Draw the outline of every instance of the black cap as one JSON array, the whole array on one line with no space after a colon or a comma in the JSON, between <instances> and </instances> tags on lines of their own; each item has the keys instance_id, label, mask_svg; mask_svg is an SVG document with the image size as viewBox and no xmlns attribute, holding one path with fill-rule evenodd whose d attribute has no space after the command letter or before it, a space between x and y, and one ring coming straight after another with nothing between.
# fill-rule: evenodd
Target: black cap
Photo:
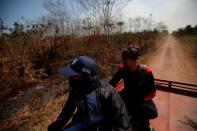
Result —
<instances>
[{"instance_id":1,"label":"black cap","mask_svg":"<svg viewBox=\"0 0 197 131\"><path fill-rule=\"evenodd\" d=\"M61 73L62 75L70 77L70 76L83 75L81 74L93 75L97 74L97 66L96 62L92 59L86 56L79 56L79 57L74 59L70 66L64 67L59 68L60 75Z\"/></svg>"}]
</instances>

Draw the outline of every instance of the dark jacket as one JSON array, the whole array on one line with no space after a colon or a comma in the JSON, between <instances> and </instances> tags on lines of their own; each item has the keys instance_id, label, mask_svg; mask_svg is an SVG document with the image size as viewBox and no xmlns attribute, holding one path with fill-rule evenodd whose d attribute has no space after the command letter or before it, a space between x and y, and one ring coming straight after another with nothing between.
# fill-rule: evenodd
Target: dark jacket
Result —
<instances>
[{"instance_id":1,"label":"dark jacket","mask_svg":"<svg viewBox=\"0 0 197 131\"><path fill-rule=\"evenodd\" d=\"M122 79L124 80L124 84L125 86L123 90L120 93L125 103L129 113L133 114L134 113L140 110L139 109L139 108L143 102L144 103L147 100L152 100L155 95L156 90L154 82L154 77L150 68L144 65L139 65L136 71L135 72L131 72L127 69L121 64L116 74L114 75L109 83L113 86L115 87L116 84Z\"/></svg>"},{"instance_id":2,"label":"dark jacket","mask_svg":"<svg viewBox=\"0 0 197 131\"><path fill-rule=\"evenodd\" d=\"M96 96L96 100L97 100L96 104L96 108L93 115L97 114L101 113L100 114L104 116L104 120L102 122L102 130L105 131L110 131L111 127L113 127L114 131L125 131L129 130L129 121L127 111L124 103L122 99L112 86L105 81L101 80L99 80L99 86L92 92L91 92L93 95L89 97L91 98ZM71 91L69 95L68 100L65 105L61 113L55 122L50 125L49 127L50 129L55 128L59 129L63 127L69 120L72 116L76 108L79 108L77 114L79 114L78 120L82 121L86 119L88 115L86 114L92 115L90 111L89 113L83 111L82 112L80 107L78 107L77 102L81 102L81 98L80 101ZM95 94L92 93L96 92L95 93Z\"/></svg>"}]
</instances>

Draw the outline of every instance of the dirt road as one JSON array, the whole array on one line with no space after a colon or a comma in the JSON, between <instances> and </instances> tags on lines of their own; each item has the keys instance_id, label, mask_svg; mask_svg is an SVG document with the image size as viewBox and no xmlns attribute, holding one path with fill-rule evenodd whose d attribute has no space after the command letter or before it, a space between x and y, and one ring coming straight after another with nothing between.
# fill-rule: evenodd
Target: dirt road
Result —
<instances>
[{"instance_id":1,"label":"dirt road","mask_svg":"<svg viewBox=\"0 0 197 131\"><path fill-rule=\"evenodd\" d=\"M196 62L191 58L189 53L185 50L176 38L170 35L165 38L164 43L160 43L163 45L155 51L149 59L148 61L148 65L152 68L155 78L170 80L176 81L193 83L197 83L197 62ZM188 121L188 117L189 118L193 120L196 120L197 116L197 99L190 97L163 92L159 91L157 91L157 95L155 99L155 101L159 111L159 117L151 122L153 127L158 131L196 131L196 129L192 128Z\"/></svg>"},{"instance_id":2,"label":"dirt road","mask_svg":"<svg viewBox=\"0 0 197 131\"><path fill-rule=\"evenodd\" d=\"M189 53L184 49L176 38L170 35L165 38L164 42L160 48L149 58L148 63L152 68L155 76L157 78L169 80L179 81L182 82L197 83L197 62L196 62L191 58Z\"/></svg>"}]
</instances>

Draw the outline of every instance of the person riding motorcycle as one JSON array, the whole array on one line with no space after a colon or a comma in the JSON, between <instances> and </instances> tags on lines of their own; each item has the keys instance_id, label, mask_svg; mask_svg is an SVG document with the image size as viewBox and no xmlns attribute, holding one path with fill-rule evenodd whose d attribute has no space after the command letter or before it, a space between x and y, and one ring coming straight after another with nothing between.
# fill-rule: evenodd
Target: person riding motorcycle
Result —
<instances>
[{"instance_id":1,"label":"person riding motorcycle","mask_svg":"<svg viewBox=\"0 0 197 131\"><path fill-rule=\"evenodd\" d=\"M154 77L150 67L146 66L147 65L142 65L137 61L139 56L141 55L141 51L139 47L135 44L131 43L122 53L122 57L123 61L124 62L119 65L119 68L112 78L109 83L113 86L117 86L118 88L119 93L123 99L127 108L128 111L131 118L131 124L133 129L137 131L151 131L150 126L149 119L153 119L157 117L158 115L157 109L152 99L155 97L156 93L156 88L154 82Z\"/></svg>"},{"instance_id":2,"label":"person riding motorcycle","mask_svg":"<svg viewBox=\"0 0 197 131\"><path fill-rule=\"evenodd\" d=\"M57 120L52 123L48 128L49 131L61 130L68 131L99 131L97 130L104 131L126 131L130 130L129 123L128 113L125 105L122 99L113 87L107 82L101 79L98 74L97 66L96 62L92 59L86 56L79 56L74 60L70 66L66 67L59 68L59 72L63 75L69 77L69 83L70 87L69 96L67 101L62 111L58 117ZM67 124L71 118L72 116L72 121L68 124ZM75 112L76 108L78 110ZM65 127L66 124L68 125ZM74 112L74 117L73 115Z\"/></svg>"}]
</instances>

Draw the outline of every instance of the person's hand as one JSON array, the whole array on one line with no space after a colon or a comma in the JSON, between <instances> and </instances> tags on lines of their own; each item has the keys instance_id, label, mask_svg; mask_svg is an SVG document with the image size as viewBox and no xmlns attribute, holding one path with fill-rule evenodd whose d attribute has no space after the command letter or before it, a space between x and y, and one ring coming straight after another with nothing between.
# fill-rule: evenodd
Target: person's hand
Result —
<instances>
[{"instance_id":1,"label":"person's hand","mask_svg":"<svg viewBox=\"0 0 197 131\"><path fill-rule=\"evenodd\" d=\"M61 127L60 129L60 124L56 121L52 123L48 126L48 131L62 131Z\"/></svg>"}]
</instances>

